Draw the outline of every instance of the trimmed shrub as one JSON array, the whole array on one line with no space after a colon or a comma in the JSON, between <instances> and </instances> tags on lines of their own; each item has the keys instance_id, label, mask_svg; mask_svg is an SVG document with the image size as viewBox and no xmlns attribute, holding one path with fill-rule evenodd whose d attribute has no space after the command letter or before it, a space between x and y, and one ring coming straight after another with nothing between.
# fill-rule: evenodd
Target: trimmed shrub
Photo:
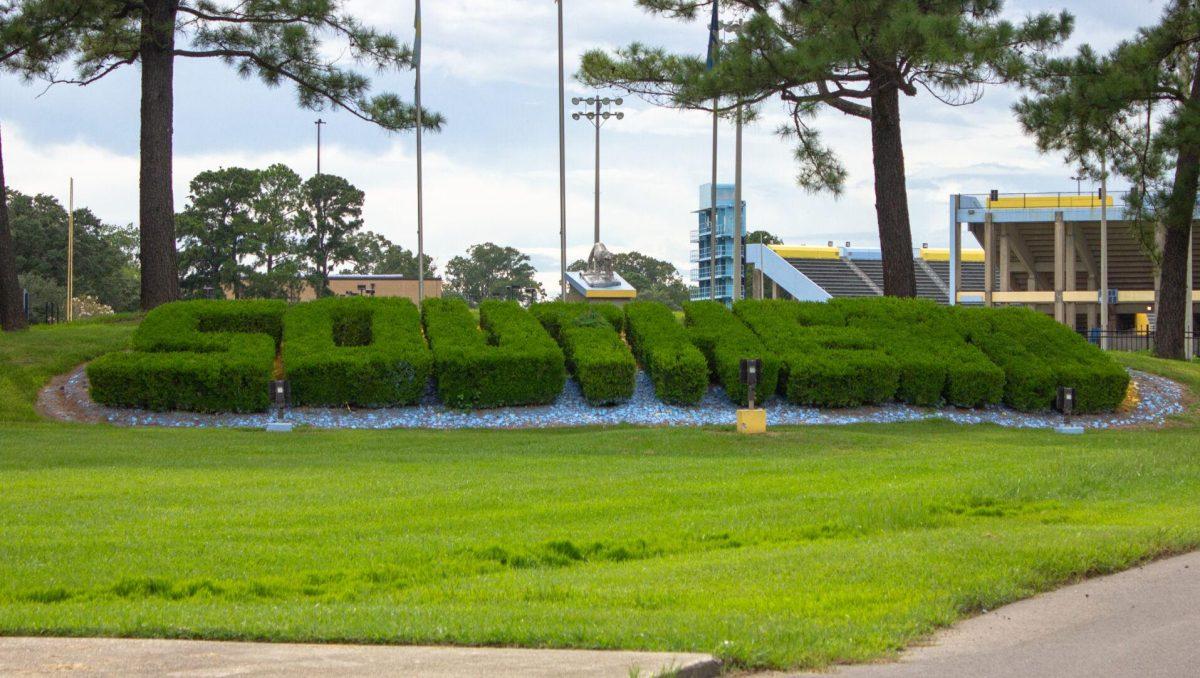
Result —
<instances>
[{"instance_id":1,"label":"trimmed shrub","mask_svg":"<svg viewBox=\"0 0 1200 678\"><path fill-rule=\"evenodd\" d=\"M133 336L134 352L108 354L92 362L87 369L93 399L102 404L119 407L137 407L159 411L174 410L209 412L249 412L266 410L269 404L269 383L274 375L276 350L282 335L282 319L287 305L279 301L226 301L202 300L167 304L150 311Z\"/></svg>"},{"instance_id":2,"label":"trimmed shrub","mask_svg":"<svg viewBox=\"0 0 1200 678\"><path fill-rule=\"evenodd\" d=\"M560 348L536 319L515 302L484 302L480 307L480 321L477 325L467 305L460 299L427 299L422 306L423 321L433 355L435 380L439 397L448 406L462 408L483 408L550 403L559 395L565 383L565 359Z\"/></svg>"},{"instance_id":3,"label":"trimmed shrub","mask_svg":"<svg viewBox=\"0 0 1200 678\"><path fill-rule=\"evenodd\" d=\"M1005 403L1014 408L1027 411L1047 410L1053 406L1059 385L1077 389L1075 411L1083 413L1113 410L1122 403L1128 388L1129 376L1117 363L1076 333L1043 314L1023 308L1010 307L999 309L955 308L954 313L960 332L1006 372Z\"/></svg>"},{"instance_id":4,"label":"trimmed shrub","mask_svg":"<svg viewBox=\"0 0 1200 678\"><path fill-rule=\"evenodd\" d=\"M776 354L767 350L761 339L723 304L714 300L684 303L685 325L692 343L704 354L708 362L712 379L721 384L732 402L744 406L748 403L748 389L740 381L740 362L744 359L762 359L763 366L755 391L755 403L762 403L777 390L780 362Z\"/></svg>"},{"instance_id":5,"label":"trimmed shrub","mask_svg":"<svg viewBox=\"0 0 1200 678\"><path fill-rule=\"evenodd\" d=\"M291 386L293 403L298 406L346 406L378 407L416 404L424 394L431 373L432 359L421 330L420 315L415 305L407 299L351 297L330 297L291 307L284 317L283 361Z\"/></svg>"},{"instance_id":6,"label":"trimmed shrub","mask_svg":"<svg viewBox=\"0 0 1200 678\"><path fill-rule=\"evenodd\" d=\"M675 404L695 404L702 399L709 385L708 366L703 354L690 341L687 332L668 307L660 303L635 301L625 305L626 333L634 353L654 383L657 397L664 402Z\"/></svg>"},{"instance_id":7,"label":"trimmed shrub","mask_svg":"<svg viewBox=\"0 0 1200 678\"><path fill-rule=\"evenodd\" d=\"M840 321L844 326L845 317L841 310L829 304L775 300L743 300L735 304L734 311L762 341L766 348L781 359L779 389L791 403L829 407L846 407L885 402L895 396L899 382L899 371L894 360L879 350L877 339L861 329L834 325Z\"/></svg>"},{"instance_id":8,"label":"trimmed shrub","mask_svg":"<svg viewBox=\"0 0 1200 678\"><path fill-rule=\"evenodd\" d=\"M629 348L618 333L624 317L620 308L610 304L589 304L581 302L548 302L532 305L531 312L562 347L568 368L579 382L585 398L591 405L610 405L622 403L632 397L636 383L636 362Z\"/></svg>"},{"instance_id":9,"label":"trimmed shrub","mask_svg":"<svg viewBox=\"0 0 1200 678\"><path fill-rule=\"evenodd\" d=\"M927 299L878 298L835 299L828 303L842 312L848 325L868 333L876 339L877 345L895 361L899 374L898 400L919 406L935 406L945 402L958 407L978 407L1001 402L1005 375L983 352L966 342L952 320L948 309Z\"/></svg>"}]
</instances>

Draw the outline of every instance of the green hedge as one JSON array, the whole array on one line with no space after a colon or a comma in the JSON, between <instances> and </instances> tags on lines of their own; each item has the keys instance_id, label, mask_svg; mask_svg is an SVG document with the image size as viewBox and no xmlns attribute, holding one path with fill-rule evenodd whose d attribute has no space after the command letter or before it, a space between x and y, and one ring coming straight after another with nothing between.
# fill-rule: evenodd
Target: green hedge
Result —
<instances>
[{"instance_id":1,"label":"green hedge","mask_svg":"<svg viewBox=\"0 0 1200 678\"><path fill-rule=\"evenodd\" d=\"M721 384L732 402L744 406L748 403L748 390L740 378L740 364L742 359L762 359L763 365L755 391L755 403L762 403L776 391L778 384L780 361L776 354L767 350L761 339L722 303L713 301L684 303L685 323L691 341L705 356L708 362L712 379Z\"/></svg>"},{"instance_id":2,"label":"green hedge","mask_svg":"<svg viewBox=\"0 0 1200 678\"><path fill-rule=\"evenodd\" d=\"M422 333L420 315L415 305L407 299L351 297L330 297L291 307L284 317L283 361L291 386L293 403L298 406L346 406L378 407L416 404L424 394L431 373L432 359Z\"/></svg>"},{"instance_id":3,"label":"green hedge","mask_svg":"<svg viewBox=\"0 0 1200 678\"><path fill-rule=\"evenodd\" d=\"M626 334L634 353L654 384L657 397L664 402L675 404L695 404L702 399L709 385L708 366L703 354L691 342L686 331L669 308L660 303L637 301L625 305Z\"/></svg>"},{"instance_id":4,"label":"green hedge","mask_svg":"<svg viewBox=\"0 0 1200 678\"><path fill-rule=\"evenodd\" d=\"M983 309L958 307L952 312L964 337L1004 370L1006 377L1004 400L1012 408L1028 411L1042 411L1053 407L1059 385L1076 389L1076 411L1082 413L1113 410L1122 403L1127 392L1130 377L1118 364L1079 335L1046 315L1022 308Z\"/></svg>"},{"instance_id":5,"label":"green hedge","mask_svg":"<svg viewBox=\"0 0 1200 678\"><path fill-rule=\"evenodd\" d=\"M483 408L550 403L557 397L565 383L565 361L562 351L536 319L514 302L485 302L480 307L480 321L478 326L468 306L460 299L427 299L421 308L426 332L433 354L435 379L439 398L448 406L462 408Z\"/></svg>"},{"instance_id":6,"label":"green hedge","mask_svg":"<svg viewBox=\"0 0 1200 678\"><path fill-rule=\"evenodd\" d=\"M843 314L848 326L858 328L874 337L883 351L895 361L899 374L898 400L915 405L935 406L944 402L959 407L980 407L1002 401L1005 373L976 347L967 343L954 322L949 309L927 299L875 298L835 299L828 303Z\"/></svg>"},{"instance_id":7,"label":"green hedge","mask_svg":"<svg viewBox=\"0 0 1200 678\"><path fill-rule=\"evenodd\" d=\"M589 304L582 302L549 302L534 305L530 310L563 349L567 366L579 382L585 398L591 405L612 405L627 401L632 397L636 383L636 361L619 333L623 318L621 308L611 304Z\"/></svg>"},{"instance_id":8,"label":"green hedge","mask_svg":"<svg viewBox=\"0 0 1200 678\"><path fill-rule=\"evenodd\" d=\"M845 327L845 313L830 304L771 300L743 300L735 304L734 311L759 337L768 350L781 358L779 389L791 403L827 407L846 407L881 403L892 399L897 393L900 375L896 362L881 350L878 342L870 333L857 328Z\"/></svg>"},{"instance_id":9,"label":"green hedge","mask_svg":"<svg viewBox=\"0 0 1200 678\"><path fill-rule=\"evenodd\" d=\"M92 362L87 369L93 399L101 404L120 407L139 407L158 411L175 410L209 412L249 412L266 410L269 405L269 383L274 375L276 349L282 336L282 319L287 305L278 301L204 301L173 302L149 312L133 337L134 352L109 354Z\"/></svg>"}]
</instances>

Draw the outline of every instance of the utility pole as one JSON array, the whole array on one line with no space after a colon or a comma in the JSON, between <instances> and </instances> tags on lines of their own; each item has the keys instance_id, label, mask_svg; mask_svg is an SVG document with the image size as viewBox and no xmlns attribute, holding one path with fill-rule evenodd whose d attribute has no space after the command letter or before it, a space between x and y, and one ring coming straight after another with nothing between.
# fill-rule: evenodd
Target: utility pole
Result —
<instances>
[{"instance_id":1,"label":"utility pole","mask_svg":"<svg viewBox=\"0 0 1200 678\"><path fill-rule=\"evenodd\" d=\"M67 323L74 321L74 310L73 306L74 292L74 191L73 178L69 178L68 218L67 266L66 277L66 289L67 305L65 311Z\"/></svg>"},{"instance_id":2,"label":"utility pole","mask_svg":"<svg viewBox=\"0 0 1200 678\"><path fill-rule=\"evenodd\" d=\"M1107 207L1108 198L1107 189L1107 172L1106 155L1102 153L1101 158L1101 187L1100 191L1101 209L1101 297L1100 301L1101 309L1101 348L1107 351L1109 342L1108 334L1110 325L1109 320L1109 281L1108 232Z\"/></svg>"},{"instance_id":3,"label":"utility pole","mask_svg":"<svg viewBox=\"0 0 1200 678\"><path fill-rule=\"evenodd\" d=\"M566 174L565 125L565 84L564 61L563 16L563 0L556 0L557 10L558 81L559 150L560 192L560 272L561 300L566 302L567 294L567 243L566 228L567 224L566 197Z\"/></svg>"},{"instance_id":4,"label":"utility pole","mask_svg":"<svg viewBox=\"0 0 1200 678\"><path fill-rule=\"evenodd\" d=\"M624 112L604 111L602 107L612 105L619 106L623 105L623 98L612 99L605 97L594 96L583 99L577 97L572 99L572 104L576 105L585 104L595 109L586 112L582 111L573 113L571 118L578 120L585 118L595 126L595 204L594 243L600 243L600 129L605 122L612 118L619 120L624 118Z\"/></svg>"},{"instance_id":5,"label":"utility pole","mask_svg":"<svg viewBox=\"0 0 1200 678\"><path fill-rule=\"evenodd\" d=\"M317 168L316 172L317 176L321 176L321 157L322 135L322 126L327 124L324 120L319 118L315 123L317 130Z\"/></svg>"},{"instance_id":6,"label":"utility pole","mask_svg":"<svg viewBox=\"0 0 1200 678\"><path fill-rule=\"evenodd\" d=\"M741 299L743 283L744 233L742 198L742 161L743 139L743 106L739 102L736 113L735 150L734 228L733 257L733 279L731 305Z\"/></svg>"},{"instance_id":7,"label":"utility pole","mask_svg":"<svg viewBox=\"0 0 1200 678\"><path fill-rule=\"evenodd\" d=\"M414 65L415 73L416 147L417 214L417 257L418 279L418 304L423 303L425 296L424 234L423 223L423 169L422 138L423 134L421 72L421 0L416 0L415 13Z\"/></svg>"}]
</instances>

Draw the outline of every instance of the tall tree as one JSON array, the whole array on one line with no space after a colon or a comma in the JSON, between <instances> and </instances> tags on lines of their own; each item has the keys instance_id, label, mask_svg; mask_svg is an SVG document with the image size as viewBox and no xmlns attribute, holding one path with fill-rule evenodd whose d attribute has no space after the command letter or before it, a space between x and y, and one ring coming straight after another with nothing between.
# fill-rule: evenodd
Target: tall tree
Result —
<instances>
[{"instance_id":1,"label":"tall tree","mask_svg":"<svg viewBox=\"0 0 1200 678\"><path fill-rule=\"evenodd\" d=\"M720 6L745 21L735 40L722 47L715 67L708 70L705 58L678 55L636 43L611 54L598 50L585 53L580 77L587 85L615 87L659 103L682 108L711 108L710 101L721 97L726 114L739 103L753 105L777 96L787 105L791 121L779 131L784 138L795 141L800 185L809 190L841 191L847 172L810 122L823 107L870 121L878 230L883 257L885 294L910 297L916 293L900 113L900 94L915 96L921 89L948 103L960 105L979 100L984 85L1013 79L1025 53L1058 44L1071 32L1071 16L1038 14L1017 25L999 19L1001 0L722 0ZM634 0L653 14L692 21L717 0Z\"/></svg>"},{"instance_id":2,"label":"tall tree","mask_svg":"<svg viewBox=\"0 0 1200 678\"><path fill-rule=\"evenodd\" d=\"M119 226L105 223L86 207L77 207L74 216L75 278L74 289L77 297L91 296L119 311L130 311L138 308L137 230L131 225ZM41 194L33 196L9 189L8 214L18 273L23 276L34 276L50 282L64 290L64 295L57 301L64 301L67 269L68 212L54 196ZM44 302L52 299L39 297L36 302Z\"/></svg>"},{"instance_id":3,"label":"tall tree","mask_svg":"<svg viewBox=\"0 0 1200 678\"><path fill-rule=\"evenodd\" d=\"M1103 57L1085 44L1074 57L1035 60L1026 84L1035 93L1015 106L1025 130L1034 135L1041 151L1063 151L1069 161L1098 174L1102 154L1116 172L1133 184L1126 209L1135 235L1159 263L1160 285L1157 312L1155 351L1159 357L1180 359L1185 355L1185 328L1187 297L1192 284L1187 278L1188 249L1200 183L1200 50L1200 1L1174 0L1167 5L1159 24L1140 30ZM1159 223L1165 230L1160 250L1152 233Z\"/></svg>"},{"instance_id":4,"label":"tall tree","mask_svg":"<svg viewBox=\"0 0 1200 678\"><path fill-rule=\"evenodd\" d=\"M384 236L371 232L361 233L356 240L357 255L351 272L358 274L389 275L398 275L416 279L418 275L417 257L414 252L392 242ZM432 257L424 255L426 277L436 277L437 273Z\"/></svg>"},{"instance_id":5,"label":"tall tree","mask_svg":"<svg viewBox=\"0 0 1200 678\"><path fill-rule=\"evenodd\" d=\"M446 266L447 286L451 292L459 295L472 305L488 299L511 299L527 303L535 301L545 295L542 286L534 278L536 271L530 262L529 256L512 247L504 247L488 242L470 246L467 250L467 256L457 256L449 260Z\"/></svg>"},{"instance_id":6,"label":"tall tree","mask_svg":"<svg viewBox=\"0 0 1200 678\"><path fill-rule=\"evenodd\" d=\"M302 286L299 273L303 263L299 255L298 229L300 222L299 214L303 203L302 178L284 164L274 164L258 172L258 190L251 204L252 211L255 266L249 277L248 293L252 296L276 298L294 297Z\"/></svg>"},{"instance_id":7,"label":"tall tree","mask_svg":"<svg viewBox=\"0 0 1200 678\"><path fill-rule=\"evenodd\" d=\"M260 176L257 171L235 167L200 172L190 183L189 205L178 217L179 239L184 287L194 291L206 287L231 293L234 298L241 298L245 279L251 270L243 261L256 250L257 225L252 218L254 203L259 194Z\"/></svg>"},{"instance_id":8,"label":"tall tree","mask_svg":"<svg viewBox=\"0 0 1200 678\"><path fill-rule=\"evenodd\" d=\"M654 258L635 251L614 254L613 269L638 291L638 299L661 302L676 310L680 310L683 303L689 299L689 291L678 270L674 265L667 261ZM588 263L579 259L568 268L572 271L585 271Z\"/></svg>"},{"instance_id":9,"label":"tall tree","mask_svg":"<svg viewBox=\"0 0 1200 678\"><path fill-rule=\"evenodd\" d=\"M359 251L356 236L363 226L362 213L364 194L342 177L328 174L321 174L309 179L302 187L302 206L299 214L300 224L301 252L308 262L318 290L323 294L327 293L329 276L336 267L354 261Z\"/></svg>"},{"instance_id":10,"label":"tall tree","mask_svg":"<svg viewBox=\"0 0 1200 678\"><path fill-rule=\"evenodd\" d=\"M178 298L179 288L172 188L172 152L174 68L176 58L212 58L227 62L243 75L256 75L271 87L288 80L295 85L300 106L309 109L337 108L389 130L413 129L416 110L393 94L370 95L370 79L340 65L347 54L357 63L378 69L408 69L412 63L412 52L392 35L373 30L345 11L341 0L32 0L0 4L0 67L55 83L90 84L127 65L141 63L140 255L142 270L141 304L145 310ZM422 113L425 126L439 130L444 120L434 113ZM73 76L60 76L58 67L68 61L75 68ZM328 49L328 38L348 49Z\"/></svg>"},{"instance_id":11,"label":"tall tree","mask_svg":"<svg viewBox=\"0 0 1200 678\"><path fill-rule=\"evenodd\" d=\"M783 240L767 231L763 230L758 230L748 233L745 237L745 243L750 244L783 245Z\"/></svg>"},{"instance_id":12,"label":"tall tree","mask_svg":"<svg viewBox=\"0 0 1200 678\"><path fill-rule=\"evenodd\" d=\"M23 330L26 326L22 296L18 276L14 246L9 224L8 203L8 194L4 176L2 141L0 139L0 328L6 331Z\"/></svg>"}]
</instances>

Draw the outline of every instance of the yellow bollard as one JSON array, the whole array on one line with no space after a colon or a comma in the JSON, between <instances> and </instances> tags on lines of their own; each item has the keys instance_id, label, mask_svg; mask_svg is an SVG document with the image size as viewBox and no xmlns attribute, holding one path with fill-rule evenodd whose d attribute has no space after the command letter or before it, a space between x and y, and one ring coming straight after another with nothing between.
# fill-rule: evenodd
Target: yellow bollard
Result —
<instances>
[{"instance_id":1,"label":"yellow bollard","mask_svg":"<svg viewBox=\"0 0 1200 678\"><path fill-rule=\"evenodd\" d=\"M741 434L762 434L766 432L766 415L764 409L739 409L737 412L737 431Z\"/></svg>"}]
</instances>

